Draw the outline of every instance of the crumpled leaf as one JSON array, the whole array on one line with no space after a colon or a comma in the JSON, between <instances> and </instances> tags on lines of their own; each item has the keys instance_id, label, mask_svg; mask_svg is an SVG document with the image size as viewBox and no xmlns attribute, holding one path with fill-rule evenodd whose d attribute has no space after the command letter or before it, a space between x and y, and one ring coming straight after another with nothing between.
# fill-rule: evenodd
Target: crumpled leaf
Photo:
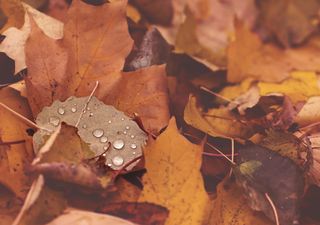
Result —
<instances>
[{"instance_id":1,"label":"crumpled leaf","mask_svg":"<svg viewBox=\"0 0 320 225\"><path fill-rule=\"evenodd\" d=\"M90 211L86 211L77 209L67 208L63 213L62 215L50 222L45 225L51 225L72 224L78 224L99 225L103 225L107 224L118 225L134 225L134 223L132 223L126 220L116 217L104 214L96 213Z\"/></svg>"},{"instance_id":2,"label":"crumpled leaf","mask_svg":"<svg viewBox=\"0 0 320 225\"><path fill-rule=\"evenodd\" d=\"M291 49L283 49L271 43L263 43L258 36L249 30L245 25L238 22L235 29L235 39L230 44L228 48L228 67L227 78L229 82L239 82L248 77L252 77L261 81L272 82L279 82L289 77L290 73L295 70L306 71L320 71L320 57L319 45L320 41L319 37L311 38L305 45Z\"/></svg>"},{"instance_id":3,"label":"crumpled leaf","mask_svg":"<svg viewBox=\"0 0 320 225\"><path fill-rule=\"evenodd\" d=\"M57 216L62 213L66 206L66 201L62 194L46 186L45 181L41 174L33 183L30 190L20 211L18 215L12 225L28 225L32 224L35 225L41 225L48 222Z\"/></svg>"},{"instance_id":4,"label":"crumpled leaf","mask_svg":"<svg viewBox=\"0 0 320 225\"><path fill-rule=\"evenodd\" d=\"M27 190L31 184L29 179L24 172L24 167L32 161L33 153L31 139L25 131L30 127L6 110L0 107L0 112L1 116L0 121L0 139L2 143L0 147L1 162L0 167L1 174L0 183L5 186L21 198L25 197ZM28 118L31 118L31 112L26 100L20 96L16 91L9 88L4 88L0 90L0 96L1 102L20 114Z\"/></svg>"},{"instance_id":5,"label":"crumpled leaf","mask_svg":"<svg viewBox=\"0 0 320 225\"><path fill-rule=\"evenodd\" d=\"M148 202L158 204L167 208L170 212L169 217L165 224L193 224L191 225L202 224L205 220L205 213L209 198L204 188L203 181L200 171L201 161L202 147L191 143L178 133L174 117L170 122L166 130L159 136L155 142L148 145L145 150L145 164L147 172L143 177L143 181L144 187L138 202Z\"/></svg>"},{"instance_id":6,"label":"crumpled leaf","mask_svg":"<svg viewBox=\"0 0 320 225\"><path fill-rule=\"evenodd\" d=\"M250 208L247 203L247 199L244 197L243 192L234 182L222 181L217 187L217 197L213 201L212 210L210 216L210 220L209 225L241 225L245 224L264 225L269 225L274 224L262 215L257 213Z\"/></svg>"},{"instance_id":7,"label":"crumpled leaf","mask_svg":"<svg viewBox=\"0 0 320 225\"><path fill-rule=\"evenodd\" d=\"M113 105L118 109L130 115L138 113L147 131L156 133L167 124L169 117L167 90L164 66L155 66L143 69L130 73L120 73L127 55L131 49L132 41L128 33L125 15L125 1L119 1L108 3L98 7L91 6L76 0L68 11L69 18L65 26L65 35L62 41L55 41L44 36L39 29L35 27L27 44L27 54L28 76L26 80L29 101L34 114L38 114L44 106L50 106L55 99L65 100L68 96L89 96L97 81L101 83L95 95L107 104ZM76 31L75 23L77 16L85 21ZM95 52L95 43L101 39L101 47ZM48 48L44 49L35 48L40 43ZM100 25L96 22L97 18L106 22ZM158 110L157 118L154 118L154 110ZM74 37L79 37L79 41L74 41ZM79 65L75 62L78 57ZM86 26L92 27L89 31ZM101 33L104 28L106 33ZM37 93L42 93L41 97ZM79 46L75 46L77 42Z\"/></svg>"},{"instance_id":8,"label":"crumpled leaf","mask_svg":"<svg viewBox=\"0 0 320 225\"><path fill-rule=\"evenodd\" d=\"M300 44L304 41L313 33L318 30L319 21L318 17L319 17L320 2L316 0L312 0L307 2L303 2L298 0L291 0L287 1L283 0L269 0L265 1L260 1L256 3L260 11L259 18L259 22L262 29L266 29L272 35L276 36L279 41L286 47L295 45Z\"/></svg>"},{"instance_id":9,"label":"crumpled leaf","mask_svg":"<svg viewBox=\"0 0 320 225\"><path fill-rule=\"evenodd\" d=\"M304 190L304 180L303 171L292 160L266 148L255 144L248 143L238 149L239 158L239 166L234 169L238 184L243 188L245 194L249 200L249 204L251 208L263 212L270 219L274 221L275 219L273 211L265 195L268 194L276 208L280 223L281 224L292 224L299 223L300 217L300 213L301 201Z\"/></svg>"},{"instance_id":10,"label":"crumpled leaf","mask_svg":"<svg viewBox=\"0 0 320 225\"><path fill-rule=\"evenodd\" d=\"M151 225L149 224L158 225L164 225L167 218L170 212L165 208L155 204L147 203L125 202L120 203L114 203L108 204L98 211L100 211L107 214L119 217L140 225Z\"/></svg>"},{"instance_id":11,"label":"crumpled leaf","mask_svg":"<svg viewBox=\"0 0 320 225\"><path fill-rule=\"evenodd\" d=\"M249 123L244 123L239 120L230 112L228 108L224 107L218 108L214 108L207 111L209 112L205 112L197 105L197 101L195 96L190 95L188 104L186 105L184 113L184 120L190 125L212 136L228 137L239 138L247 138L253 135L254 131L252 127L251 127Z\"/></svg>"}]
</instances>

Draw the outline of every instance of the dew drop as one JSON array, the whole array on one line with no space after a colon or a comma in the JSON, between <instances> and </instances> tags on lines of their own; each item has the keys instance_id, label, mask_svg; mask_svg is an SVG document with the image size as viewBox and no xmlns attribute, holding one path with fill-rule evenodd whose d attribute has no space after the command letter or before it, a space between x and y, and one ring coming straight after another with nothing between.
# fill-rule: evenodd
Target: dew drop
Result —
<instances>
[{"instance_id":1,"label":"dew drop","mask_svg":"<svg viewBox=\"0 0 320 225\"><path fill-rule=\"evenodd\" d=\"M133 139L136 137L133 135L129 136Z\"/></svg>"},{"instance_id":2,"label":"dew drop","mask_svg":"<svg viewBox=\"0 0 320 225\"><path fill-rule=\"evenodd\" d=\"M120 156L116 156L112 159L112 163L116 166L120 166L124 163L124 159Z\"/></svg>"},{"instance_id":3,"label":"dew drop","mask_svg":"<svg viewBox=\"0 0 320 225\"><path fill-rule=\"evenodd\" d=\"M97 129L93 131L93 135L98 138L102 137L104 133L105 132L101 129Z\"/></svg>"},{"instance_id":4,"label":"dew drop","mask_svg":"<svg viewBox=\"0 0 320 225\"><path fill-rule=\"evenodd\" d=\"M90 109L88 106L87 108L88 112Z\"/></svg>"},{"instance_id":5,"label":"dew drop","mask_svg":"<svg viewBox=\"0 0 320 225\"><path fill-rule=\"evenodd\" d=\"M123 140L119 139L117 141L116 139L113 143L113 147L118 150L121 150L124 146L125 144Z\"/></svg>"},{"instance_id":6,"label":"dew drop","mask_svg":"<svg viewBox=\"0 0 320 225\"><path fill-rule=\"evenodd\" d=\"M132 152L133 155L137 154L135 153L137 152Z\"/></svg>"},{"instance_id":7,"label":"dew drop","mask_svg":"<svg viewBox=\"0 0 320 225\"><path fill-rule=\"evenodd\" d=\"M103 149L106 150L108 149L108 146L104 146Z\"/></svg>"},{"instance_id":8,"label":"dew drop","mask_svg":"<svg viewBox=\"0 0 320 225\"><path fill-rule=\"evenodd\" d=\"M92 117L93 115L93 113L90 113L89 116Z\"/></svg>"},{"instance_id":9,"label":"dew drop","mask_svg":"<svg viewBox=\"0 0 320 225\"><path fill-rule=\"evenodd\" d=\"M113 165L110 163L108 163L107 166L111 167Z\"/></svg>"},{"instance_id":10,"label":"dew drop","mask_svg":"<svg viewBox=\"0 0 320 225\"><path fill-rule=\"evenodd\" d=\"M53 125L54 126L58 126L60 122L60 119L57 117L50 117L49 119L49 123Z\"/></svg>"},{"instance_id":11,"label":"dew drop","mask_svg":"<svg viewBox=\"0 0 320 225\"><path fill-rule=\"evenodd\" d=\"M77 110L77 109L73 107L72 109L71 107L71 110L74 114Z\"/></svg>"},{"instance_id":12,"label":"dew drop","mask_svg":"<svg viewBox=\"0 0 320 225\"><path fill-rule=\"evenodd\" d=\"M58 108L58 112L60 115L64 115L65 114L65 110L62 108Z\"/></svg>"},{"instance_id":13,"label":"dew drop","mask_svg":"<svg viewBox=\"0 0 320 225\"><path fill-rule=\"evenodd\" d=\"M110 124L113 122L110 120L107 122Z\"/></svg>"},{"instance_id":14,"label":"dew drop","mask_svg":"<svg viewBox=\"0 0 320 225\"><path fill-rule=\"evenodd\" d=\"M128 126L125 127L127 131L128 130L131 128Z\"/></svg>"},{"instance_id":15,"label":"dew drop","mask_svg":"<svg viewBox=\"0 0 320 225\"><path fill-rule=\"evenodd\" d=\"M87 127L87 125L85 124L83 124L82 128L86 129Z\"/></svg>"},{"instance_id":16,"label":"dew drop","mask_svg":"<svg viewBox=\"0 0 320 225\"><path fill-rule=\"evenodd\" d=\"M126 118L121 118L121 121L124 121L125 119Z\"/></svg>"},{"instance_id":17,"label":"dew drop","mask_svg":"<svg viewBox=\"0 0 320 225\"><path fill-rule=\"evenodd\" d=\"M137 145L136 144L132 144L129 146L133 149L136 149L137 147Z\"/></svg>"},{"instance_id":18,"label":"dew drop","mask_svg":"<svg viewBox=\"0 0 320 225\"><path fill-rule=\"evenodd\" d=\"M108 138L104 136L100 138L100 142L105 143L108 141Z\"/></svg>"},{"instance_id":19,"label":"dew drop","mask_svg":"<svg viewBox=\"0 0 320 225\"><path fill-rule=\"evenodd\" d=\"M102 154L103 157L107 157L106 156L105 152L104 154Z\"/></svg>"},{"instance_id":20,"label":"dew drop","mask_svg":"<svg viewBox=\"0 0 320 225\"><path fill-rule=\"evenodd\" d=\"M127 131L122 131L124 132L122 133L126 135L127 133Z\"/></svg>"}]
</instances>

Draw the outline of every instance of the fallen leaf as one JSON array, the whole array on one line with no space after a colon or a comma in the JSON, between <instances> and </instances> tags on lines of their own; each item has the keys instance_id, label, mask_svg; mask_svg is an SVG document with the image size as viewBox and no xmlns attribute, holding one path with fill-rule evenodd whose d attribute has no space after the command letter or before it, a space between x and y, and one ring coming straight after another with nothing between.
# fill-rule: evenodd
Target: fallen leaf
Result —
<instances>
[{"instance_id":1,"label":"fallen leaf","mask_svg":"<svg viewBox=\"0 0 320 225\"><path fill-rule=\"evenodd\" d=\"M73 3L69 11L69 18L65 26L65 35L62 41L55 41L44 36L38 28L33 29L27 44L27 63L29 71L26 80L29 101L34 114L38 114L44 106L50 106L55 99L65 100L68 96L88 96L93 89L96 82L100 81L100 86L97 91L96 96L107 104L111 104L130 115L136 112L140 116L147 131L157 133L168 123L169 115L165 70L164 66L155 66L143 69L130 73L120 73L124 63L125 57L131 49L132 41L128 34L124 11L125 1L117 1L113 3L107 3L99 7L90 6L78 0ZM82 24L77 31L74 23L77 18L74 14L85 18L86 24ZM95 23L96 19L101 13L105 21L109 21L110 27L107 23L99 24ZM95 44L101 37L101 48L95 51ZM40 44L48 47L45 50L34 47ZM160 110L158 116L154 118L154 110ZM74 37L79 37L79 41L72 41ZM116 32L117 36L107 34ZM74 44L79 43L79 50ZM88 53L91 45L92 53ZM80 64L76 64L78 56ZM81 8L81 13L75 10ZM93 28L87 31L87 26ZM100 33L104 28L106 33ZM44 93L39 97L38 93Z\"/></svg>"},{"instance_id":2,"label":"fallen leaf","mask_svg":"<svg viewBox=\"0 0 320 225\"><path fill-rule=\"evenodd\" d=\"M260 145L278 153L283 156L289 158L293 161L298 165L303 166L306 162L303 160L302 155L307 154L307 148L300 142L302 141L292 134L288 132L282 132L275 130L268 130L266 136L259 142L259 146Z\"/></svg>"},{"instance_id":3,"label":"fallen leaf","mask_svg":"<svg viewBox=\"0 0 320 225\"><path fill-rule=\"evenodd\" d=\"M62 213L66 206L65 200L62 194L52 189L45 185L45 180L41 174L33 183L24 203L24 204L15 220L12 225L28 225L32 224L36 225L40 225L48 222L57 216Z\"/></svg>"},{"instance_id":4,"label":"fallen leaf","mask_svg":"<svg viewBox=\"0 0 320 225\"><path fill-rule=\"evenodd\" d=\"M31 140L26 131L30 127L2 107L0 107L1 118L0 121L0 133L1 141L0 150L2 158L0 166L2 175L0 178L0 183L7 187L19 197L24 198L30 185L30 179L25 175L24 168L27 164L31 162L33 155L32 144ZM31 113L27 102L24 98L20 97L18 92L9 88L2 88L0 91L1 102L20 114L28 118L31 118Z\"/></svg>"},{"instance_id":5,"label":"fallen leaf","mask_svg":"<svg viewBox=\"0 0 320 225\"><path fill-rule=\"evenodd\" d=\"M247 205L247 199L244 197L243 192L234 182L222 181L217 187L217 197L213 201L212 210L210 216L210 220L209 225L241 225L246 224L265 225L269 225L273 224L265 216L254 211Z\"/></svg>"},{"instance_id":6,"label":"fallen leaf","mask_svg":"<svg viewBox=\"0 0 320 225\"><path fill-rule=\"evenodd\" d=\"M53 142L50 137L48 140L50 146L46 147L46 143L39 151L37 157L32 164L32 166L29 171L38 174L43 174L48 177L68 183L72 183L82 187L96 189L103 189L110 185L112 178L109 174L100 174L95 168L84 163L84 161L94 157L94 152L90 151L89 148L76 133L76 128L65 125L63 125L60 132L56 133Z\"/></svg>"},{"instance_id":7,"label":"fallen leaf","mask_svg":"<svg viewBox=\"0 0 320 225\"><path fill-rule=\"evenodd\" d=\"M300 126L304 126L318 122L320 118L320 113L318 110L320 106L320 96L313 96L315 97L310 97L299 112L296 117L295 120Z\"/></svg>"},{"instance_id":8,"label":"fallen leaf","mask_svg":"<svg viewBox=\"0 0 320 225\"><path fill-rule=\"evenodd\" d=\"M191 143L179 134L174 117L170 122L166 130L159 136L155 142L147 146L145 150L145 161L147 172L143 177L143 181L144 187L138 202L148 202L158 204L167 208L170 212L169 217L165 224L193 224L191 225L202 224L205 220L205 213L209 198L204 188L203 181L200 171L201 161L202 147Z\"/></svg>"},{"instance_id":9,"label":"fallen leaf","mask_svg":"<svg viewBox=\"0 0 320 225\"><path fill-rule=\"evenodd\" d=\"M259 17L259 22L262 29L266 29L272 35L276 36L279 41L286 47L292 46L300 44L308 38L311 34L315 33L318 29L319 21L318 16L319 18L318 12L320 8L320 4L317 0L313 0L303 3L298 0L281 1L273 0L269 0L263 1L257 3L260 12Z\"/></svg>"},{"instance_id":10,"label":"fallen leaf","mask_svg":"<svg viewBox=\"0 0 320 225\"><path fill-rule=\"evenodd\" d=\"M310 97L317 95L320 95L320 89L318 83L318 79L316 73L312 72L296 71L297 72L292 72L289 78L278 84L269 83L265 82L259 82L258 85L261 95L270 95L273 93L280 93L289 97L294 104L302 101L306 101Z\"/></svg>"},{"instance_id":11,"label":"fallen leaf","mask_svg":"<svg viewBox=\"0 0 320 225\"><path fill-rule=\"evenodd\" d=\"M1 1L0 3L0 7L5 16L7 16L7 21L5 25L0 31L1 34L4 30L5 30L10 27L14 27L18 28L22 27L22 26L24 22L24 15L25 15L23 7L20 0L9 0L5 1Z\"/></svg>"},{"instance_id":12,"label":"fallen leaf","mask_svg":"<svg viewBox=\"0 0 320 225\"><path fill-rule=\"evenodd\" d=\"M229 137L238 138L248 138L254 134L254 131L248 122L248 124L242 122L238 119L230 112L228 108L224 107L218 108L214 108L209 110L205 113L201 107L197 106L197 102L196 97L191 95L189 98L189 101L185 108L184 115L184 120L190 125L212 136L217 137L217 136L231 138Z\"/></svg>"},{"instance_id":13,"label":"fallen leaf","mask_svg":"<svg viewBox=\"0 0 320 225\"><path fill-rule=\"evenodd\" d=\"M0 186L0 224L4 224L2 225L8 224L12 224L12 223L19 212L20 208L21 208L22 204L21 200L20 200L10 191L3 186Z\"/></svg>"},{"instance_id":14,"label":"fallen leaf","mask_svg":"<svg viewBox=\"0 0 320 225\"><path fill-rule=\"evenodd\" d=\"M278 83L258 81L254 82L251 78L247 78L238 85L230 86L225 87L219 94L228 99L232 100L236 99L240 95L244 95L248 90L254 86L258 86L260 96L284 95L289 97L294 105L298 103L307 101L309 97L320 95L320 89L318 84L318 80L317 76L315 72L299 71L294 71L296 72L291 72L289 77L281 82Z\"/></svg>"},{"instance_id":15,"label":"fallen leaf","mask_svg":"<svg viewBox=\"0 0 320 225\"><path fill-rule=\"evenodd\" d=\"M58 39L62 37L63 24L56 20L47 16L44 14L34 9L28 5L23 3L22 5L24 10L23 14L25 15L24 22L23 26L19 29L15 27L10 27L2 33L7 37L0 43L0 52L6 53L10 58L14 60L15 64L15 69L7 76L15 76L19 77L19 74L26 68L25 49L25 45L31 31L30 16L35 22L47 36L53 38Z\"/></svg>"},{"instance_id":16,"label":"fallen leaf","mask_svg":"<svg viewBox=\"0 0 320 225\"><path fill-rule=\"evenodd\" d=\"M235 39L230 44L228 48L228 67L227 78L229 82L239 82L248 77L252 77L261 81L272 82L279 82L290 77L290 73L295 70L304 71L320 71L319 64L320 66L319 55L319 37L316 36L308 41L305 45L291 49L283 49L271 43L263 43L257 35L249 30L243 23L237 22L235 30Z\"/></svg>"},{"instance_id":17,"label":"fallen leaf","mask_svg":"<svg viewBox=\"0 0 320 225\"><path fill-rule=\"evenodd\" d=\"M129 58L130 58L129 62L126 62L125 71L133 71L141 68L148 67L154 65L160 65L165 63L169 57L170 52L171 48L162 37L158 30L154 26L146 32L140 45L138 50L133 52Z\"/></svg>"},{"instance_id":18,"label":"fallen leaf","mask_svg":"<svg viewBox=\"0 0 320 225\"><path fill-rule=\"evenodd\" d=\"M107 214L119 217L140 225L151 225L149 224L158 225L164 225L169 213L167 209L158 205L147 203L123 202L121 203L112 203L105 206L99 211Z\"/></svg>"},{"instance_id":19,"label":"fallen leaf","mask_svg":"<svg viewBox=\"0 0 320 225\"><path fill-rule=\"evenodd\" d=\"M238 162L239 166L234 169L238 184L243 188L245 194L249 200L249 204L251 208L262 212L271 220L275 221L275 217L274 212L266 195L267 194L272 201L276 209L280 224L294 224L299 222L301 216L300 213L301 201L305 186L303 172L301 168L290 159L279 154L267 148L249 143L238 149Z\"/></svg>"},{"instance_id":20,"label":"fallen leaf","mask_svg":"<svg viewBox=\"0 0 320 225\"><path fill-rule=\"evenodd\" d=\"M108 224L117 225L134 225L134 223L132 223L126 220L116 217L104 214L96 213L77 209L67 208L63 213L62 215L52 221L48 223L45 224L47 225L51 225L72 224L79 224L98 225Z\"/></svg>"}]
</instances>

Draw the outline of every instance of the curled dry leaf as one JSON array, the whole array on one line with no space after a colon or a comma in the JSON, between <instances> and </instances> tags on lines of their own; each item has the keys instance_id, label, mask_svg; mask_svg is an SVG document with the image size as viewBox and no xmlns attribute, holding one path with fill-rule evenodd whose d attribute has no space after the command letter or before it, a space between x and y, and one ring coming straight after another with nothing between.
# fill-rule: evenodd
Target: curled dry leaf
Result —
<instances>
[{"instance_id":1,"label":"curled dry leaf","mask_svg":"<svg viewBox=\"0 0 320 225\"><path fill-rule=\"evenodd\" d=\"M224 107L218 108L214 108L207 111L209 112L204 112L197 104L197 100L195 96L190 95L188 104L186 105L184 113L184 120L190 125L214 137L218 136L223 137L244 138L248 138L254 134L254 129L249 125L251 124L242 122L238 119L230 112L228 108Z\"/></svg>"},{"instance_id":2,"label":"curled dry leaf","mask_svg":"<svg viewBox=\"0 0 320 225\"><path fill-rule=\"evenodd\" d=\"M247 203L247 199L243 196L243 192L234 182L222 181L217 187L217 197L213 200L212 211L211 210L209 225L231 225L229 224L238 225L248 224L261 225L269 225L274 224L269 220L262 214L257 213L249 207Z\"/></svg>"},{"instance_id":3,"label":"curled dry leaf","mask_svg":"<svg viewBox=\"0 0 320 225\"><path fill-rule=\"evenodd\" d=\"M51 225L72 224L78 224L99 225L103 225L107 224L118 225L134 225L134 223L132 223L126 220L116 217L104 214L96 213L77 209L67 208L63 213L62 215L52 221L48 223L45 224L47 225Z\"/></svg>"},{"instance_id":4,"label":"curled dry leaf","mask_svg":"<svg viewBox=\"0 0 320 225\"><path fill-rule=\"evenodd\" d=\"M159 136L155 142L148 145L144 151L145 155L145 164L147 172L143 177L143 181L144 187L138 202L148 202L157 204L167 208L170 212L168 220L166 222L167 225L184 223L185 224L199 225L206 221L206 208L209 201L209 198L204 188L203 180L200 171L201 162L202 146L196 145L191 143L179 133L175 123L175 119L172 118L166 130Z\"/></svg>"},{"instance_id":5,"label":"curled dry leaf","mask_svg":"<svg viewBox=\"0 0 320 225\"><path fill-rule=\"evenodd\" d=\"M65 27L63 39L58 41L50 39L43 35L42 31L34 26L27 44L27 56L28 74L26 81L29 101L34 114L38 114L44 106L50 106L55 99L65 100L68 96L89 96L97 80L101 83L97 91L97 97L104 102L112 105L130 115L137 113L141 118L144 126L150 132L158 133L160 129L167 125L169 114L166 82L164 66L155 66L143 69L130 73L121 73L125 59L132 47L132 41L128 33L125 15L126 1L118 1L104 4L98 7L92 6L76 0L72 5L68 13L68 17ZM36 48L40 44L48 47L44 49ZM96 23L97 20L108 21L103 23ZM97 50L96 43L102 41ZM157 112L157 119L153 116ZM39 97L38 93L42 93Z\"/></svg>"},{"instance_id":6,"label":"curled dry leaf","mask_svg":"<svg viewBox=\"0 0 320 225\"><path fill-rule=\"evenodd\" d=\"M0 183L8 188L18 196L22 198L26 195L29 185L31 184L29 179L24 172L24 167L31 162L33 155L31 140L26 131L30 127L2 107L0 107L0 112L1 116L0 121L0 133L1 143L0 147L1 161L0 168L1 172ZM31 112L26 100L20 96L18 92L9 88L4 88L0 90L1 102L22 115L30 119L31 117Z\"/></svg>"},{"instance_id":7,"label":"curled dry leaf","mask_svg":"<svg viewBox=\"0 0 320 225\"><path fill-rule=\"evenodd\" d=\"M304 71L320 71L319 50L319 37L315 37L311 39L303 46L291 49L282 49L271 43L263 43L258 36L249 30L244 24L236 23L235 39L230 44L228 48L228 66L227 79L231 82L239 82L248 77L253 77L261 81L272 82L279 82L289 77L291 71L297 70Z\"/></svg>"}]
</instances>

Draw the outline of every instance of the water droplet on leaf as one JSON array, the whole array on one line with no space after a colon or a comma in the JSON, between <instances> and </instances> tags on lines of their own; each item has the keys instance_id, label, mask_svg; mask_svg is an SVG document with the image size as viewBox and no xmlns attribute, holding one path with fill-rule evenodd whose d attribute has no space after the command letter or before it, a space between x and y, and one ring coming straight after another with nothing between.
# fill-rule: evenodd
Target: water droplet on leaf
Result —
<instances>
[{"instance_id":1,"label":"water droplet on leaf","mask_svg":"<svg viewBox=\"0 0 320 225\"><path fill-rule=\"evenodd\" d=\"M105 132L101 129L97 129L93 131L93 135L98 138L102 137L104 133Z\"/></svg>"},{"instance_id":2,"label":"water droplet on leaf","mask_svg":"<svg viewBox=\"0 0 320 225\"><path fill-rule=\"evenodd\" d=\"M108 141L108 138L104 136L100 138L100 142L105 143Z\"/></svg>"},{"instance_id":3,"label":"water droplet on leaf","mask_svg":"<svg viewBox=\"0 0 320 225\"><path fill-rule=\"evenodd\" d=\"M113 164L116 166L120 166L124 163L124 159L120 156L115 156L112 160Z\"/></svg>"},{"instance_id":4,"label":"water droplet on leaf","mask_svg":"<svg viewBox=\"0 0 320 225\"><path fill-rule=\"evenodd\" d=\"M137 147L137 145L136 144L132 144L129 146L133 149L136 149Z\"/></svg>"},{"instance_id":5,"label":"water droplet on leaf","mask_svg":"<svg viewBox=\"0 0 320 225\"><path fill-rule=\"evenodd\" d=\"M58 113L61 115L65 114L65 110L62 108L58 108Z\"/></svg>"},{"instance_id":6,"label":"water droplet on leaf","mask_svg":"<svg viewBox=\"0 0 320 225\"><path fill-rule=\"evenodd\" d=\"M122 149L123 148L125 144L123 140L119 139L117 141L116 139L113 143L113 147L118 150Z\"/></svg>"}]
</instances>

